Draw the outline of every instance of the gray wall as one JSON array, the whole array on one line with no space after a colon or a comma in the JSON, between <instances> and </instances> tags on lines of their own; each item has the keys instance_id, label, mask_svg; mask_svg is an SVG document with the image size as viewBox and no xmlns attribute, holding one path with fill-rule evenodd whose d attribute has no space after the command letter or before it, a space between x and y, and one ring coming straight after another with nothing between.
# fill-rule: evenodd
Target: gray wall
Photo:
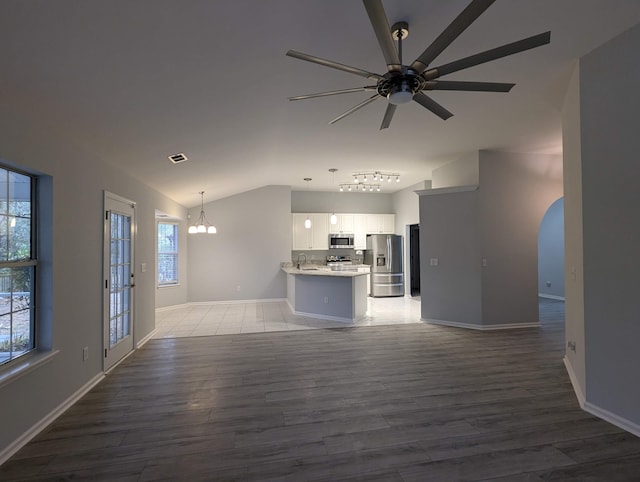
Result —
<instances>
[{"instance_id":1,"label":"gray wall","mask_svg":"<svg viewBox=\"0 0 640 482\"><path fill-rule=\"evenodd\" d=\"M584 320L586 340L586 396L589 403L625 419L635 425L636 433L640 433L640 386L638 374L640 363L640 303L639 299L640 247L640 192L638 185L640 142L637 117L640 110L640 63L637 58L640 47L640 24L582 58L580 66L581 117L584 273Z\"/></svg>"},{"instance_id":2,"label":"gray wall","mask_svg":"<svg viewBox=\"0 0 640 482\"><path fill-rule=\"evenodd\" d=\"M466 155L455 161L444 165L432 171L432 185L433 189L457 186L476 185L479 183L479 152L475 151Z\"/></svg>"},{"instance_id":3,"label":"gray wall","mask_svg":"<svg viewBox=\"0 0 640 482\"><path fill-rule=\"evenodd\" d=\"M432 189L419 197L420 205L421 309L421 319L480 325L482 321L480 247L478 219L478 191L456 192L452 193L445 189ZM437 257L438 265L433 267L429 261Z\"/></svg>"},{"instance_id":4,"label":"gray wall","mask_svg":"<svg viewBox=\"0 0 640 482\"><path fill-rule=\"evenodd\" d=\"M340 192L336 190L335 192L295 191L291 191L291 212L296 213L321 213L325 212L348 213L379 214L394 214L392 194L382 192L376 193L362 192L358 193L352 192Z\"/></svg>"},{"instance_id":5,"label":"gray wall","mask_svg":"<svg viewBox=\"0 0 640 482\"><path fill-rule=\"evenodd\" d=\"M564 300L564 200L562 197L552 204L546 212L540 225L538 240L538 291L539 295L552 297Z\"/></svg>"},{"instance_id":6,"label":"gray wall","mask_svg":"<svg viewBox=\"0 0 640 482\"><path fill-rule=\"evenodd\" d=\"M291 258L291 194L289 186L267 186L203 205L208 220L216 226L218 231L216 235L194 234L188 236L188 301L193 302L239 300L286 299L286 277L279 264ZM190 210L191 219L197 219L200 207Z\"/></svg>"},{"instance_id":7,"label":"gray wall","mask_svg":"<svg viewBox=\"0 0 640 482\"><path fill-rule=\"evenodd\" d=\"M482 289L483 325L538 322L538 230L544 214L552 203L562 196L562 156L541 155L490 151L480 151L480 170L479 207L482 253L487 262L482 271Z\"/></svg>"},{"instance_id":8,"label":"gray wall","mask_svg":"<svg viewBox=\"0 0 640 482\"><path fill-rule=\"evenodd\" d=\"M470 192L450 192L456 188L442 188L423 192L420 201L422 318L485 326L538 322L537 275L538 271L537 254L538 227L546 210L562 193L561 158L557 156L523 154L492 151L479 151L479 190ZM431 266L430 258L439 258L438 266ZM460 176L461 182L469 182L470 176ZM461 309L463 304L468 304L468 309Z\"/></svg>"},{"instance_id":9,"label":"gray wall","mask_svg":"<svg viewBox=\"0 0 640 482\"><path fill-rule=\"evenodd\" d=\"M0 452L7 447L102 371L102 357L103 317L102 313L103 275L103 189L135 201L137 226L135 259L136 269L134 336L136 343L153 331L155 324L156 268L155 209L179 216L186 217L186 210L164 196L98 158L84 142L77 142L66 130L67 123L42 124L37 112L17 111L6 105L0 105L0 158L3 162L50 175L52 179L52 203L49 207L53 218L53 230L48 243L51 249L52 289L50 305L40 307L51 320L53 348L60 351L50 362L0 388ZM82 362L82 349L85 345L89 347L89 360ZM147 272L141 273L140 263L147 263Z\"/></svg>"}]
</instances>

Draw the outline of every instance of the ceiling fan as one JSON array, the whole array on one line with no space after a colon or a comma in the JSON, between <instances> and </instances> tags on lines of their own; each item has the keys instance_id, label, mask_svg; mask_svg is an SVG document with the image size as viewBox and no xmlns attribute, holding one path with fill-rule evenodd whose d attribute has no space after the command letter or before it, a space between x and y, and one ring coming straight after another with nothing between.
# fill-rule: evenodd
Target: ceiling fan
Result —
<instances>
[{"instance_id":1,"label":"ceiling fan","mask_svg":"<svg viewBox=\"0 0 640 482\"><path fill-rule=\"evenodd\" d=\"M388 71L383 74L378 74L340 63L291 50L285 55L329 67L376 81L375 85L290 97L290 101L322 97L340 94L369 91L376 92L371 97L353 107L329 122L333 124L371 103L381 97L387 98L388 103L380 129L388 128L398 105L404 104L413 100L444 120L454 115L423 92L436 90L501 92L509 92L515 84L509 83L478 82L447 80L439 80L442 76L550 43L550 31L533 36L432 68L428 66L441 53L496 0L473 0L426 49L411 65L404 65L402 61L402 42L408 35L408 24L404 22L397 22L390 28L381 0L362 0L386 62ZM393 41L397 41L397 49Z\"/></svg>"}]
</instances>

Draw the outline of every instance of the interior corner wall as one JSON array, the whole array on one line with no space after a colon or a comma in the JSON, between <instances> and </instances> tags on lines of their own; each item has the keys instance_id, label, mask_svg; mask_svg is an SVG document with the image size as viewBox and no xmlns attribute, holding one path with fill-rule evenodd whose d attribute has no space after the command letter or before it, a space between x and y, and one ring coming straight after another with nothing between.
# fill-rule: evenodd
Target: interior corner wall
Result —
<instances>
[{"instance_id":1,"label":"interior corner wall","mask_svg":"<svg viewBox=\"0 0 640 482\"><path fill-rule=\"evenodd\" d=\"M482 269L482 315L483 325L492 325L539 322L538 298L538 232L543 216L551 204L563 195L562 180L562 161L559 155L526 154L483 150L480 154L479 221L482 258L486 260L486 265Z\"/></svg>"},{"instance_id":2,"label":"interior corner wall","mask_svg":"<svg viewBox=\"0 0 640 482\"><path fill-rule=\"evenodd\" d=\"M453 162L444 165L432 171L432 188L435 189L458 186L466 186L479 184L479 155L478 151L474 151Z\"/></svg>"},{"instance_id":3,"label":"interior corner wall","mask_svg":"<svg viewBox=\"0 0 640 482\"><path fill-rule=\"evenodd\" d=\"M639 281L640 265L639 247L640 241L640 191L638 187L640 140L638 129L640 66L638 55L640 48L640 24L581 58L580 66L580 109L581 129L584 273L584 307L586 370L586 398L589 405L622 420L640 436L640 384L638 380L640 325Z\"/></svg>"},{"instance_id":4,"label":"interior corner wall","mask_svg":"<svg viewBox=\"0 0 640 482\"><path fill-rule=\"evenodd\" d=\"M2 163L48 176L51 181L52 201L51 210L53 231L44 243L50 244L52 273L51 302L43 315L51 318L53 350L60 350L49 362L0 387L0 455L75 394L102 373L103 325L103 195L104 189L136 202L136 220L135 269L136 275L134 329L134 342L139 343L155 329L155 298L156 292L155 269L140 270L142 262L149 267L155 266L156 241L155 232L155 209L176 213L186 217L186 209L110 164L98 155L85 140L77 143L72 131L73 119L56 119L55 125L49 125L36 113L29 114L28 109L2 104L0 111L0 158ZM82 361L83 347L88 347L89 359Z\"/></svg>"},{"instance_id":5,"label":"interior corner wall","mask_svg":"<svg viewBox=\"0 0 640 482\"><path fill-rule=\"evenodd\" d=\"M545 214L540 225L538 239L538 292L540 296L558 299L564 299L565 293L564 287L565 283L564 256L564 199L560 198L551 205Z\"/></svg>"},{"instance_id":6,"label":"interior corner wall","mask_svg":"<svg viewBox=\"0 0 640 482\"><path fill-rule=\"evenodd\" d=\"M218 232L214 235L188 235L188 302L200 302L279 299L286 299L286 275L280 268L280 263L291 259L291 192L289 186L267 186L204 204L207 219L216 226ZM190 211L191 219L195 219L199 213L199 207Z\"/></svg>"},{"instance_id":7,"label":"interior corner wall","mask_svg":"<svg viewBox=\"0 0 640 482\"><path fill-rule=\"evenodd\" d=\"M580 63L576 62L564 100L562 113L564 189L565 291L565 339L576 344L576 350L565 350L565 360L578 396L583 402L585 395L585 342L584 319L584 283L583 260L583 224L581 146L580 97Z\"/></svg>"},{"instance_id":8,"label":"interior corner wall","mask_svg":"<svg viewBox=\"0 0 640 482\"><path fill-rule=\"evenodd\" d=\"M478 231L478 191L473 191L423 195L419 197L420 220L421 298L421 319L428 321L438 321L451 324L480 325L482 321L480 257L480 243Z\"/></svg>"},{"instance_id":9,"label":"interior corner wall","mask_svg":"<svg viewBox=\"0 0 640 482\"><path fill-rule=\"evenodd\" d=\"M395 233L403 236L403 266L405 295L410 296L411 288L410 278L411 274L409 258L410 258L410 241L409 237L408 226L414 224L419 224L419 197L415 191L420 191L425 189L429 189L431 185L431 181L423 181L396 192L392 195L393 207L393 211L395 214Z\"/></svg>"}]
</instances>

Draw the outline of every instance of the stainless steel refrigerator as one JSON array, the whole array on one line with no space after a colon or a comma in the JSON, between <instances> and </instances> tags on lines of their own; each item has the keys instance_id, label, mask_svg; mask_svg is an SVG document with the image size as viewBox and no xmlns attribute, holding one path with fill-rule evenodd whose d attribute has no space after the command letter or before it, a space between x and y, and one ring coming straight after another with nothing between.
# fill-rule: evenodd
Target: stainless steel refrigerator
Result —
<instances>
[{"instance_id":1,"label":"stainless steel refrigerator","mask_svg":"<svg viewBox=\"0 0 640 482\"><path fill-rule=\"evenodd\" d=\"M373 234L367 235L366 242L367 248L365 252L364 263L370 265L371 274L370 277L370 296L378 297L404 296L403 263L402 236L390 234Z\"/></svg>"}]
</instances>

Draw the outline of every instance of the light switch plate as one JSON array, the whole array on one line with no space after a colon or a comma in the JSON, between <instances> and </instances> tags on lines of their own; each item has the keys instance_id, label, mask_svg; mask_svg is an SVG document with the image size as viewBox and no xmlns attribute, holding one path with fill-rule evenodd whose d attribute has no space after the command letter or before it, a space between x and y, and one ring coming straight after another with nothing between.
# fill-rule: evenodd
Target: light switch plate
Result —
<instances>
[{"instance_id":1,"label":"light switch plate","mask_svg":"<svg viewBox=\"0 0 640 482\"><path fill-rule=\"evenodd\" d=\"M438 266L439 261L438 258L431 258L430 261L430 265L433 266Z\"/></svg>"}]
</instances>

